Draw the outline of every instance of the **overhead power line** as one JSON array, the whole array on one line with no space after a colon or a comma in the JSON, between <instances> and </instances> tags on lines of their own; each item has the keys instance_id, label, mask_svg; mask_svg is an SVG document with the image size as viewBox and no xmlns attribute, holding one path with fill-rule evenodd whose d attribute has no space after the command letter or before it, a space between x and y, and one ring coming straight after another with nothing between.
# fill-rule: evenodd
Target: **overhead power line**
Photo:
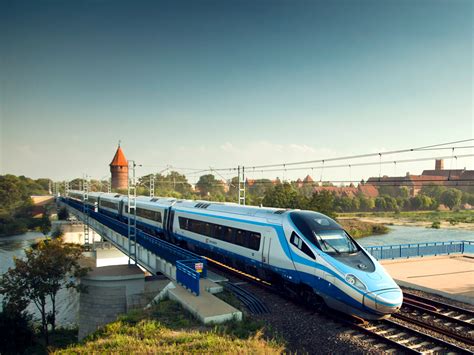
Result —
<instances>
[{"instance_id":1,"label":"overhead power line","mask_svg":"<svg viewBox=\"0 0 474 355\"><path fill-rule=\"evenodd\" d=\"M474 154L462 154L464 155L433 157L412 159L398 160L389 161L369 162L348 164L328 165L322 165L305 167L287 168L286 167L277 169L265 169L253 170L251 167L248 171L248 173L255 172L272 172L289 171L315 169L341 168L346 167L367 166L374 165L378 165L395 164L412 162L425 161L440 159L462 158L469 157L474 157Z\"/></svg>"},{"instance_id":2,"label":"overhead power line","mask_svg":"<svg viewBox=\"0 0 474 355\"><path fill-rule=\"evenodd\" d=\"M315 163L323 163L333 161L355 159L378 156L395 154L402 153L418 151L427 150L431 148L440 147L451 144L456 144L474 141L474 139L465 139L467 140L462 140L431 145L414 148L396 150L376 153L372 153L355 155L338 157L306 161L284 163L263 165L250 166L246 166L247 169L255 169L275 167L284 167L288 166L308 164ZM456 147L451 147L451 149L456 149Z\"/></svg>"}]
</instances>

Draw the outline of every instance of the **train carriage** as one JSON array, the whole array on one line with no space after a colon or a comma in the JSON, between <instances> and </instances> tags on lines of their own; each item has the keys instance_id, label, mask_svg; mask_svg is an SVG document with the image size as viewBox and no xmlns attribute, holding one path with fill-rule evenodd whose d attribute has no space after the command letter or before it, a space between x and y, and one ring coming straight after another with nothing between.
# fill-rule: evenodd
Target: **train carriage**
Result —
<instances>
[{"instance_id":1,"label":"train carriage","mask_svg":"<svg viewBox=\"0 0 474 355\"><path fill-rule=\"evenodd\" d=\"M378 262L357 243L342 227L329 217L313 211L287 210L237 205L233 203L220 203L205 201L178 200L170 198L152 198L143 196L136 199L136 220L138 228L148 233L175 243L190 250L284 289L310 303L323 301L332 308L369 319L385 318L400 308L403 298L401 290ZM100 213L128 222L128 198L121 195L104 193L97 196ZM69 197L78 200L78 192L72 192Z\"/></svg>"}]
</instances>

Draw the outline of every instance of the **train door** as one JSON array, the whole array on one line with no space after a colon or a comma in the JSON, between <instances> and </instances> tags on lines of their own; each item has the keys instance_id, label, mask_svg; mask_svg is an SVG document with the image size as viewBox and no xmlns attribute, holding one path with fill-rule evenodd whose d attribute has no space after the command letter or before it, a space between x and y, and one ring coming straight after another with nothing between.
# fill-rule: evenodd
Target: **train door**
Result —
<instances>
[{"instance_id":1,"label":"train door","mask_svg":"<svg viewBox=\"0 0 474 355\"><path fill-rule=\"evenodd\" d=\"M162 224L163 230L163 236L166 240L168 237L167 227L168 223L168 208L165 208L164 211Z\"/></svg>"},{"instance_id":2,"label":"train door","mask_svg":"<svg viewBox=\"0 0 474 355\"><path fill-rule=\"evenodd\" d=\"M270 253L271 243L272 241L270 237L265 235L263 236L262 237L262 249L261 247L262 252L261 257L261 261L266 264L268 264L270 261Z\"/></svg>"},{"instance_id":3,"label":"train door","mask_svg":"<svg viewBox=\"0 0 474 355\"><path fill-rule=\"evenodd\" d=\"M175 211L170 208L169 217L168 230L170 234L171 237L173 233L174 216L175 212Z\"/></svg>"}]
</instances>

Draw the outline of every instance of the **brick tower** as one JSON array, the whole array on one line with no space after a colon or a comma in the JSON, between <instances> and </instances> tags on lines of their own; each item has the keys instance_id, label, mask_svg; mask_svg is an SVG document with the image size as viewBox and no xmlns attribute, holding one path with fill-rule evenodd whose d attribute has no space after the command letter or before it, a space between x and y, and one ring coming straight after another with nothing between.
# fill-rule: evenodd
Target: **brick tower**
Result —
<instances>
[{"instance_id":1,"label":"brick tower","mask_svg":"<svg viewBox=\"0 0 474 355\"><path fill-rule=\"evenodd\" d=\"M112 190L119 189L127 189L128 171L128 162L119 144L117 150L113 159L110 164L111 180L111 184Z\"/></svg>"}]
</instances>

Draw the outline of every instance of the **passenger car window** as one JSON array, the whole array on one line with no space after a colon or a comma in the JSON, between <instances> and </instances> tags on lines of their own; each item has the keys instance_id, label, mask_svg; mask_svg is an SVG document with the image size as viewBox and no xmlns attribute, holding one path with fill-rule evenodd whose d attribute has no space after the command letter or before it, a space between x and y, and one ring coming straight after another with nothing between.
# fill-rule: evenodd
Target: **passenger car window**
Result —
<instances>
[{"instance_id":1,"label":"passenger car window","mask_svg":"<svg viewBox=\"0 0 474 355\"><path fill-rule=\"evenodd\" d=\"M302 239L294 232L293 232L290 239L291 244L292 244L299 249L304 253L310 257L315 260L316 259L314 254L312 251Z\"/></svg>"}]
</instances>

